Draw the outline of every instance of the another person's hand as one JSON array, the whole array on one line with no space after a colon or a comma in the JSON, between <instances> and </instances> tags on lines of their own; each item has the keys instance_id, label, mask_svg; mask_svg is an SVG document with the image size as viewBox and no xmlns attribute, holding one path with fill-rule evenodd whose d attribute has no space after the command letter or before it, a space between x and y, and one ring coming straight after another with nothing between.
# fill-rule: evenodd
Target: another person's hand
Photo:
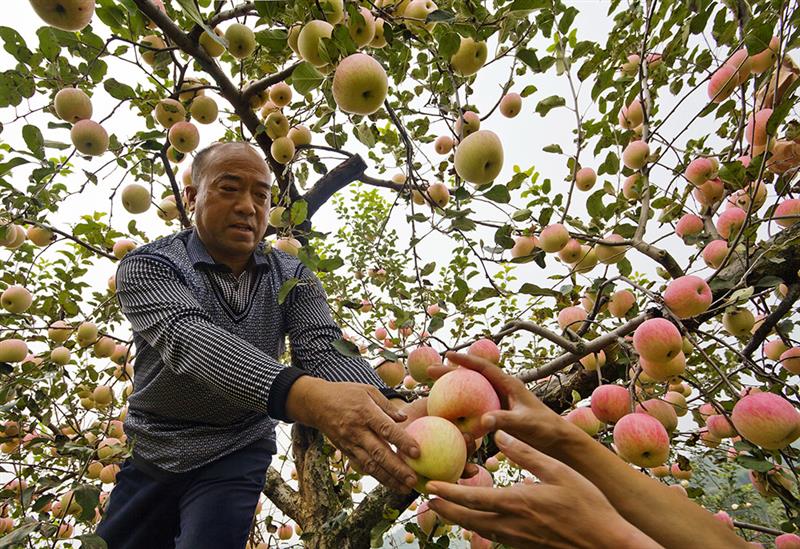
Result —
<instances>
[{"instance_id":1,"label":"another person's hand","mask_svg":"<svg viewBox=\"0 0 800 549\"><path fill-rule=\"evenodd\" d=\"M291 387L286 404L287 414L294 420L319 430L352 461L355 469L372 476L395 491L409 493L416 483L416 474L388 444L394 444L399 451L412 457L419 457L419 447L399 423L407 419L406 415L397 409L377 388L363 384L339 382L335 383L306 376L298 379Z\"/></svg>"},{"instance_id":2,"label":"another person's hand","mask_svg":"<svg viewBox=\"0 0 800 549\"><path fill-rule=\"evenodd\" d=\"M431 481L426 485L430 493L439 497L430 501L429 506L443 518L475 532L488 539L515 547L536 547L615 548L655 549L662 547L623 519L594 485L571 468L499 430L495 436L496 443L508 458L535 475L542 482L538 484L521 483L503 488L474 487Z\"/></svg>"}]
</instances>

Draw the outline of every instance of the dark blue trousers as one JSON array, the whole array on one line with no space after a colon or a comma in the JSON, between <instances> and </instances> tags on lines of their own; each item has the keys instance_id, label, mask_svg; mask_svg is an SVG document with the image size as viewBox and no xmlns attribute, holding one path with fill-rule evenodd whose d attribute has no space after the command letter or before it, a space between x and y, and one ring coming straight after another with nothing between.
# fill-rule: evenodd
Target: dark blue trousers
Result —
<instances>
[{"instance_id":1,"label":"dark blue trousers","mask_svg":"<svg viewBox=\"0 0 800 549\"><path fill-rule=\"evenodd\" d=\"M264 442L260 441L197 469L165 478L156 478L135 465L130 458L124 462L117 476L117 482L110 495L105 515L97 527L96 533L105 540L110 549L244 549L258 500L265 484L265 475L271 459L268 447Z\"/></svg>"}]
</instances>

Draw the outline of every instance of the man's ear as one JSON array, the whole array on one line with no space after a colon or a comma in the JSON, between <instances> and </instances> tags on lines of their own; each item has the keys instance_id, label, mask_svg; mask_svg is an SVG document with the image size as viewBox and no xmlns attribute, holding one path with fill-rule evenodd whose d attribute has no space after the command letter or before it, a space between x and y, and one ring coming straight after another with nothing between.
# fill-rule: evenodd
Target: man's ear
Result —
<instances>
[{"instance_id":1,"label":"man's ear","mask_svg":"<svg viewBox=\"0 0 800 549\"><path fill-rule=\"evenodd\" d=\"M192 212L194 211L197 195L197 189L192 185L187 185L184 189L186 200L188 206L188 210Z\"/></svg>"}]
</instances>

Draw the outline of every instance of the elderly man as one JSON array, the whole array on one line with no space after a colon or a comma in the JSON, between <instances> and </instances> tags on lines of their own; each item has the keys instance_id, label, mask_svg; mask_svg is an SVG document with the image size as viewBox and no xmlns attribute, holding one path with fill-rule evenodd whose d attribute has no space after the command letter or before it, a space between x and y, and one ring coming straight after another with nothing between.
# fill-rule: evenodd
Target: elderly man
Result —
<instances>
[{"instance_id":1,"label":"elderly man","mask_svg":"<svg viewBox=\"0 0 800 549\"><path fill-rule=\"evenodd\" d=\"M195 227L144 245L127 255L119 264L116 280L120 307L132 326L136 351L136 377L124 427L134 450L119 472L105 515L96 532L113 548L243 549L272 454L276 453L275 428L277 421L296 421L320 430L360 468L396 490L408 492L416 482L414 473L388 444L415 458L419 449L398 423L407 418L390 399L398 395L386 387L363 359L343 357L330 345L342 335L333 321L319 280L298 259L277 249L264 253L263 244L270 204L270 174L266 163L253 147L245 143L218 143L198 153L193 162L192 183L186 189L189 206L195 213ZM285 366L276 360L284 353L284 336L289 335L293 366ZM282 304L277 297L285 282L299 280Z\"/></svg>"}]
</instances>

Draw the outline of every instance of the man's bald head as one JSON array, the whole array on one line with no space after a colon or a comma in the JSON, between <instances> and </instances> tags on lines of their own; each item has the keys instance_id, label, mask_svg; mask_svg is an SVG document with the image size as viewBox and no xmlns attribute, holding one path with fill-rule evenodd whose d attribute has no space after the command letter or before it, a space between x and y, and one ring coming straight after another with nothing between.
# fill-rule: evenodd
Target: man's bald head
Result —
<instances>
[{"instance_id":1,"label":"man's bald head","mask_svg":"<svg viewBox=\"0 0 800 549\"><path fill-rule=\"evenodd\" d=\"M191 171L191 175L192 185L196 188L198 193L202 191L202 187L205 183L208 166L232 151L239 153L244 152L247 154L251 154L266 165L266 163L260 153L250 143L244 142L215 142L199 151L192 162Z\"/></svg>"}]
</instances>

